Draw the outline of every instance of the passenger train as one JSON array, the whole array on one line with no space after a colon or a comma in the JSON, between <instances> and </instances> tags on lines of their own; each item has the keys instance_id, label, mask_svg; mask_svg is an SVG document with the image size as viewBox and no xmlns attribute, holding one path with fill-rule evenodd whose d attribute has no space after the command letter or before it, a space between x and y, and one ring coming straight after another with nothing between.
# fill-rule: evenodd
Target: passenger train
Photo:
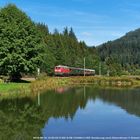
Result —
<instances>
[{"instance_id":1,"label":"passenger train","mask_svg":"<svg viewBox=\"0 0 140 140\"><path fill-rule=\"evenodd\" d=\"M56 76L83 76L83 75L87 76L91 75L95 75L95 70L93 69L87 69L81 68L71 67L60 65L59 65L55 67L54 72Z\"/></svg>"}]
</instances>

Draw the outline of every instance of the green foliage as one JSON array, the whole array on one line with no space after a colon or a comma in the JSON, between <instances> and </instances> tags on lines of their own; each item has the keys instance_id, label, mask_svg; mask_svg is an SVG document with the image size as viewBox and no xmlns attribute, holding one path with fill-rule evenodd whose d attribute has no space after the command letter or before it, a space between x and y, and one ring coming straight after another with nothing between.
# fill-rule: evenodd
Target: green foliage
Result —
<instances>
[{"instance_id":1,"label":"green foliage","mask_svg":"<svg viewBox=\"0 0 140 140\"><path fill-rule=\"evenodd\" d=\"M107 57L105 61L105 62L107 66L108 71L107 69L107 75L110 76L118 76L116 75L120 76L122 71L122 69L121 65L117 63L117 59L115 59L111 57Z\"/></svg>"},{"instance_id":2,"label":"green foliage","mask_svg":"<svg viewBox=\"0 0 140 140\"><path fill-rule=\"evenodd\" d=\"M102 73L106 75L107 74L113 76L120 75L124 74L124 75L128 74L139 75L140 63L140 29L128 33L123 37L114 41L110 41L101 45L97 48L93 47L88 47L83 40L79 42L72 28L65 27L61 34L56 28L53 33L50 33L47 25L40 23L34 24L30 18L23 12L14 5L10 4L5 7L0 9L0 71L1 75L9 76L13 79L19 79L22 73L24 74L35 73L36 69L39 67L43 73L47 73L47 75L53 75L54 67L57 65L64 65L78 67L83 67L83 60L85 56L86 62L86 68L95 69L97 75L100 68ZM101 69L100 67L101 63Z\"/></svg>"},{"instance_id":3,"label":"green foliage","mask_svg":"<svg viewBox=\"0 0 140 140\"><path fill-rule=\"evenodd\" d=\"M4 75L8 75L13 79L18 79L21 77L21 73L32 73L36 70L37 66L41 60L39 55L41 51L42 45L42 39L38 32L36 27L34 23L31 20L25 13L21 11L14 5L9 4L5 7L1 9L0 10L0 73Z\"/></svg>"},{"instance_id":4,"label":"green foliage","mask_svg":"<svg viewBox=\"0 0 140 140\"><path fill-rule=\"evenodd\" d=\"M139 70L140 68L140 29L137 29L137 30L127 33L127 34L119 39L118 39L114 41L110 41L106 43L105 43L98 47L98 51L100 55L101 59L103 62L109 57L114 60L116 60L110 63L116 63L116 65L118 65L119 69L121 66L123 70L129 72L127 73L136 74L137 73L136 69ZM118 70L117 66L113 66L113 64L112 65L112 69L109 70L115 69L116 72Z\"/></svg>"},{"instance_id":5,"label":"green foliage","mask_svg":"<svg viewBox=\"0 0 140 140\"><path fill-rule=\"evenodd\" d=\"M99 59L100 61L97 51L94 47L90 48L83 42L79 42L72 28L69 29L67 26L61 34L56 28L53 33L50 33L47 25L40 23L34 24L31 20L25 13L18 9L15 5L10 4L0 10L0 74L9 76L13 79L19 79L23 73L24 74L35 73L36 69L39 67L43 73L47 73L47 75L53 75L54 71L54 67L57 65L64 65L78 67L83 67L83 62L84 56L86 59L86 68L94 69L98 72Z\"/></svg>"},{"instance_id":6,"label":"green foliage","mask_svg":"<svg viewBox=\"0 0 140 140\"><path fill-rule=\"evenodd\" d=\"M56 29L55 29L53 34L48 32L47 33L44 37L44 31L45 33L48 29L48 27L46 25L42 24L37 25L40 30L40 31L44 39L45 45L44 52L45 52L43 56L44 56L44 61L41 66L41 70L44 72L47 72L47 74L52 75L53 73L54 67L57 65L64 65L78 67L83 67L83 62L84 56L86 59L86 68L89 68L94 69L98 72L99 56L95 47L90 48L84 43L86 42L78 42L78 41L74 32L72 28L70 28L70 30L66 27L62 33L58 33L60 32ZM46 30L45 28L46 26ZM40 28L41 27L43 28Z\"/></svg>"},{"instance_id":7,"label":"green foliage","mask_svg":"<svg viewBox=\"0 0 140 140\"><path fill-rule=\"evenodd\" d=\"M136 69L131 73L134 75L140 75L140 69Z\"/></svg>"}]
</instances>

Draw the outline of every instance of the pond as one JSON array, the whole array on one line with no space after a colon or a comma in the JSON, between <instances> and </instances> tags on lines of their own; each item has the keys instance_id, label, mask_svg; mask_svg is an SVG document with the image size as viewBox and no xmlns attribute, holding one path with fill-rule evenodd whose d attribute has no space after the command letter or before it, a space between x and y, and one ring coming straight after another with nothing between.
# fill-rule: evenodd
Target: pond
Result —
<instances>
[{"instance_id":1,"label":"pond","mask_svg":"<svg viewBox=\"0 0 140 140\"><path fill-rule=\"evenodd\" d=\"M140 139L140 88L130 89L124 89L102 88L94 88L96 87L86 85L86 86L60 88L52 91L47 91L46 93L40 94L36 97L29 98L29 97L24 98L20 99L2 100L0 102L0 136L3 140L8 138L15 139L38 139L42 137L45 139L61 139L59 138L68 139L97 139L101 138L116 139L125 139L123 138L132 139Z\"/></svg>"}]
</instances>

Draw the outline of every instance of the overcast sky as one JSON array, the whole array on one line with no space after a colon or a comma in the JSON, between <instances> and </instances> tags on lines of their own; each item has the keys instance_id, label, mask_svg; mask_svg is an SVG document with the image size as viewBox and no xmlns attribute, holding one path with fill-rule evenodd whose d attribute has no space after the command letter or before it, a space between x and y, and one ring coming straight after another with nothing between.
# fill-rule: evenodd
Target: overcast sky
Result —
<instances>
[{"instance_id":1,"label":"overcast sky","mask_svg":"<svg viewBox=\"0 0 140 140\"><path fill-rule=\"evenodd\" d=\"M0 0L0 7L2 7L9 3L11 3L15 4L21 9L25 12L31 17L33 21L46 23L48 25L51 32L56 28L60 31L62 31L64 27L73 27L74 30L79 40L84 40L87 44L88 45L98 45L107 41L116 39L124 35L125 33L140 27L140 0Z\"/></svg>"}]
</instances>

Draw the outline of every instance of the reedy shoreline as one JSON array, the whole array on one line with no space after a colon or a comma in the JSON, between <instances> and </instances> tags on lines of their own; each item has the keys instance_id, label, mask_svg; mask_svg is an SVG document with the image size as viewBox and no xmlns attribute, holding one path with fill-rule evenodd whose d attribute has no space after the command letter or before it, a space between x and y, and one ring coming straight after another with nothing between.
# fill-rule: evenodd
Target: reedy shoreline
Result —
<instances>
[{"instance_id":1,"label":"reedy shoreline","mask_svg":"<svg viewBox=\"0 0 140 140\"><path fill-rule=\"evenodd\" d=\"M113 88L131 88L140 87L140 77L138 76L127 76L115 77L97 76L85 76L87 77L81 76L75 76L73 77L46 77L33 81L30 83L10 83L0 84L0 98L8 98L23 97L27 96L32 97L36 96L38 93L42 93L48 90L52 90L60 87L69 86L76 86L86 84L91 84L94 86L101 88L103 87L104 88L108 87Z\"/></svg>"}]
</instances>

